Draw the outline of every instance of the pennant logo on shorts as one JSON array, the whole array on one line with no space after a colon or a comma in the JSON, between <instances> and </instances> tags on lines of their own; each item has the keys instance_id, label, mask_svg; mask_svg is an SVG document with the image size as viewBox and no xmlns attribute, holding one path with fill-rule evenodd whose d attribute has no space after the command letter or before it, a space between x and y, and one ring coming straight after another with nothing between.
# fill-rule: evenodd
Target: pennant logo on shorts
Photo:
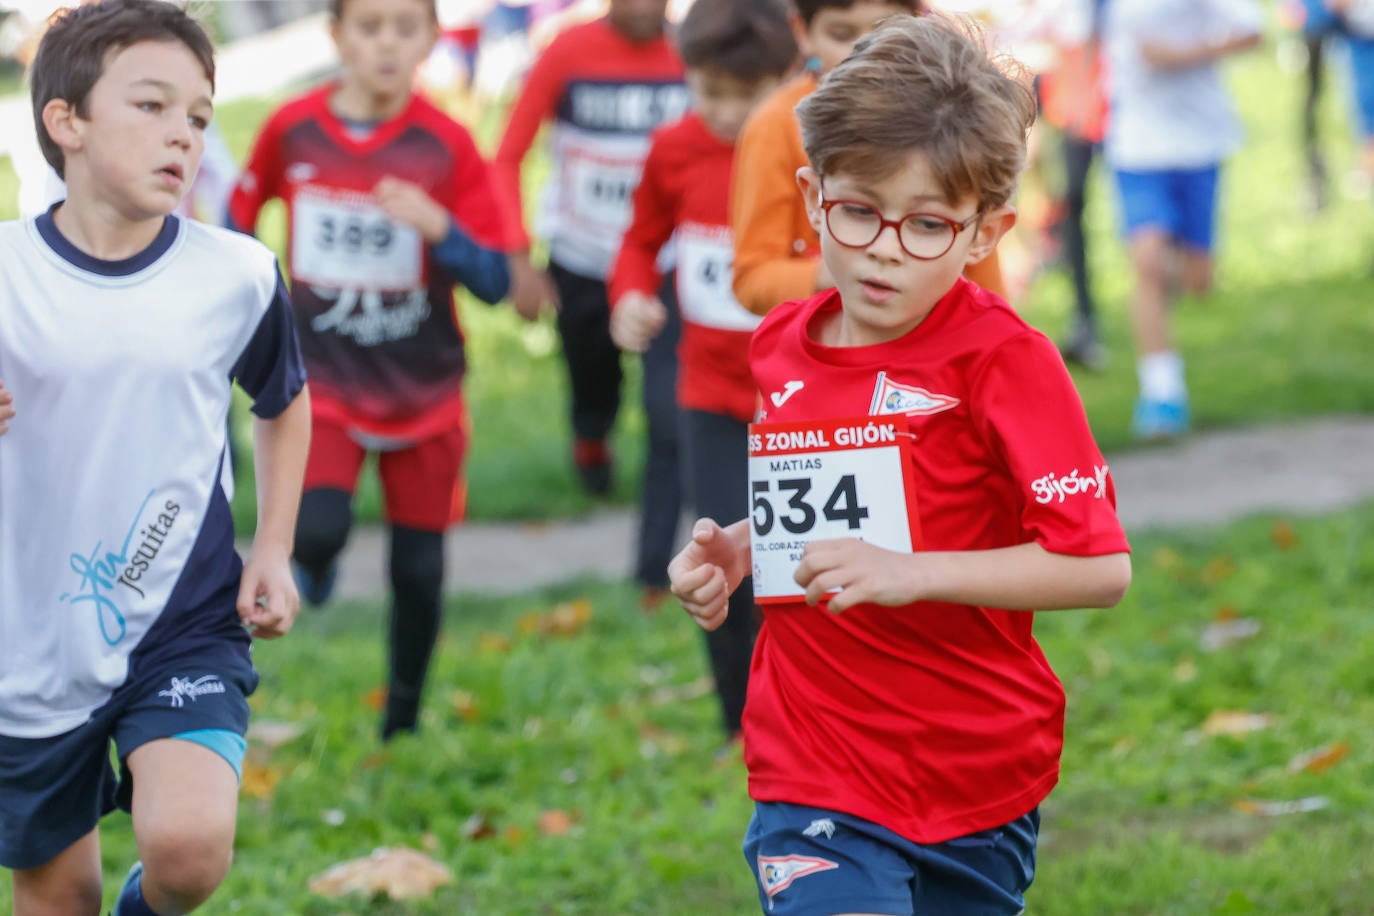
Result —
<instances>
[{"instance_id":1,"label":"pennant logo on shorts","mask_svg":"<svg viewBox=\"0 0 1374 916\"><path fill-rule=\"evenodd\" d=\"M825 871L836 869L840 866L833 861L817 857L800 855L786 856L758 856L758 874L765 893L770 898L790 886L797 879Z\"/></svg>"},{"instance_id":2,"label":"pennant logo on shorts","mask_svg":"<svg viewBox=\"0 0 1374 916\"><path fill-rule=\"evenodd\" d=\"M950 409L958 405L960 400L952 396L933 393L923 388L896 382L888 378L886 371L877 373L877 380L869 412L871 416L896 414L919 415L930 415Z\"/></svg>"}]
</instances>

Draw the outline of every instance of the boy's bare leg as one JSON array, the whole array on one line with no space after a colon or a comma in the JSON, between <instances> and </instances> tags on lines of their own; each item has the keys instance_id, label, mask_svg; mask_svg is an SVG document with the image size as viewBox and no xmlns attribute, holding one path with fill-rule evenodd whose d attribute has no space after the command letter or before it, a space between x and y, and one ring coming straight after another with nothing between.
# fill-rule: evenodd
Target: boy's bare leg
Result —
<instances>
[{"instance_id":1,"label":"boy's bare leg","mask_svg":"<svg viewBox=\"0 0 1374 916\"><path fill-rule=\"evenodd\" d=\"M1136 273L1136 287L1132 315L1138 356L1171 350L1171 339L1169 321L1169 262L1174 253L1171 241L1163 231L1147 229L1134 236L1130 244L1130 250Z\"/></svg>"},{"instance_id":2,"label":"boy's bare leg","mask_svg":"<svg viewBox=\"0 0 1374 916\"><path fill-rule=\"evenodd\" d=\"M101 861L98 829L94 829L45 865L12 872L15 916L98 916L102 904Z\"/></svg>"},{"instance_id":3,"label":"boy's bare leg","mask_svg":"<svg viewBox=\"0 0 1374 916\"><path fill-rule=\"evenodd\" d=\"M1188 295L1198 297L1205 296L1211 291L1213 283L1213 259L1210 252L1184 248L1180 251L1182 288Z\"/></svg>"},{"instance_id":4,"label":"boy's bare leg","mask_svg":"<svg viewBox=\"0 0 1374 916\"><path fill-rule=\"evenodd\" d=\"M134 777L132 815L135 837L143 867L142 892L150 907L164 916L181 916L207 900L226 876L231 863L237 811L238 781L234 770L222 757L200 744L172 738L153 741L138 747L127 760Z\"/></svg>"}]
</instances>

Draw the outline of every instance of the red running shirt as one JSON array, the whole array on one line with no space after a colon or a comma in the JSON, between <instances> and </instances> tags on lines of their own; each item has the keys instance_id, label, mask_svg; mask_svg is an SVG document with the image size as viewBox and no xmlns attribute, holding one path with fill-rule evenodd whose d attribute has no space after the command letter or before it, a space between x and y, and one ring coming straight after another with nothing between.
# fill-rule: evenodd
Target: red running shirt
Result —
<instances>
[{"instance_id":1,"label":"red running shirt","mask_svg":"<svg viewBox=\"0 0 1374 916\"><path fill-rule=\"evenodd\" d=\"M416 229L393 222L377 206L371 190L383 176L394 176L420 185L447 209L460 229L485 247L503 248L506 233L488 169L467 131L419 95L414 95L405 110L359 139L327 107L335 85L326 85L281 106L262 128L228 209L233 226L252 232L263 204L276 197L285 201L288 213L288 266L302 352L309 373L313 412L364 434L417 442L464 423L461 383L466 364L463 337L454 312L453 280L432 264L429 247Z\"/></svg>"},{"instance_id":2,"label":"red running shirt","mask_svg":"<svg viewBox=\"0 0 1374 916\"><path fill-rule=\"evenodd\" d=\"M1058 781L1065 694L1032 634L1033 613L922 601L899 609L862 605L838 615L800 603L768 605L752 664L744 726L751 797L757 800L821 805L881 824L916 842L933 843L1003 824L1038 805ZM908 445L923 548L934 551L981 550L1035 542L1054 553L1078 556L1108 555L1130 549L1114 511L1114 487L1056 347L996 296L961 278L920 326L896 341L868 347L835 348L818 345L809 332L819 315L841 308L834 290L771 311L754 336L750 364L772 423L905 412L913 436Z\"/></svg>"},{"instance_id":3,"label":"red running shirt","mask_svg":"<svg viewBox=\"0 0 1374 916\"><path fill-rule=\"evenodd\" d=\"M677 295L683 320L677 387L678 404L686 408L728 415L748 423L756 410L756 394L748 365L749 340L760 319L739 305L732 291L733 240L728 212L733 147L714 136L694 112L654 135L634 199L634 214L609 280L612 305L630 290L656 296L661 279L657 266L659 250L675 235Z\"/></svg>"},{"instance_id":4,"label":"red running shirt","mask_svg":"<svg viewBox=\"0 0 1374 916\"><path fill-rule=\"evenodd\" d=\"M529 248L521 196L521 163L544 122L551 119L551 170L543 192L539 234L548 240L551 260L584 277L605 279L631 216L631 196L638 181L652 131L683 116L689 104L681 60L666 36L643 43L632 42L603 19L571 27L558 35L536 59L512 111L493 164L514 250Z\"/></svg>"}]
</instances>

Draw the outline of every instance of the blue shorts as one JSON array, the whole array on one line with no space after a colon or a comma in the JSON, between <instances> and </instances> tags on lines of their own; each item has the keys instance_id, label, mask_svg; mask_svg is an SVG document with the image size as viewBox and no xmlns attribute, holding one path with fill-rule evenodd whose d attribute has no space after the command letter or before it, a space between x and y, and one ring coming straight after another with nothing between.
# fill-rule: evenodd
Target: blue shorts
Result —
<instances>
[{"instance_id":1,"label":"blue shorts","mask_svg":"<svg viewBox=\"0 0 1374 916\"><path fill-rule=\"evenodd\" d=\"M28 869L47 863L94 828L103 816L118 807L130 811L133 779L126 758L141 745L157 739L176 737L197 742L220 754L240 776L249 714L246 698L256 688L258 678L245 652L241 660L227 660L219 654L212 664L200 664L188 657L120 690L84 724L64 734L47 738L27 739L0 735L0 866L12 869ZM118 750L119 770L117 775L109 754L112 739Z\"/></svg>"},{"instance_id":2,"label":"blue shorts","mask_svg":"<svg viewBox=\"0 0 1374 916\"><path fill-rule=\"evenodd\" d=\"M936 844L916 844L873 822L825 809L771 802L758 803L745 840L744 855L755 872L761 906L771 916L825 916L846 912L932 916L1012 916L1025 910L1023 894L1033 880L1039 821L1038 808L1003 826Z\"/></svg>"},{"instance_id":3,"label":"blue shorts","mask_svg":"<svg viewBox=\"0 0 1374 916\"><path fill-rule=\"evenodd\" d=\"M1357 117L1362 139L1367 140L1374 138L1374 38L1350 37L1347 41L1354 99Z\"/></svg>"},{"instance_id":4,"label":"blue shorts","mask_svg":"<svg viewBox=\"0 0 1374 916\"><path fill-rule=\"evenodd\" d=\"M1325 0L1301 0L1304 13L1303 30L1306 36L1313 38L1323 37L1336 32L1340 30L1342 24L1339 16L1327 6Z\"/></svg>"},{"instance_id":5,"label":"blue shorts","mask_svg":"<svg viewBox=\"0 0 1374 916\"><path fill-rule=\"evenodd\" d=\"M1120 198L1124 233L1128 240L1147 228L1162 230L1178 243L1202 252L1210 252L1213 247L1219 166L1213 165L1196 169L1181 169L1141 172L1115 170Z\"/></svg>"}]
</instances>

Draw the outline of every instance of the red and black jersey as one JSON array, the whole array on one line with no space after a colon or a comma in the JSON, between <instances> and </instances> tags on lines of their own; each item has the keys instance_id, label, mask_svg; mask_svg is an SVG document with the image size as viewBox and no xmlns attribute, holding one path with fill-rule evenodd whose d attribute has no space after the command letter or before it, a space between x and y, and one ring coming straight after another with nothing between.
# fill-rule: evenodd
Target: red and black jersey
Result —
<instances>
[{"instance_id":1,"label":"red and black jersey","mask_svg":"<svg viewBox=\"0 0 1374 916\"><path fill-rule=\"evenodd\" d=\"M931 602L891 608L863 604L838 615L798 602L767 605L752 665L744 723L751 795L757 800L825 805L881 824L918 843L933 843L1003 824L1035 808L1057 782L1065 702L1063 689L1032 634L1033 612ZM838 348L818 344L810 329L842 306L835 290L778 306L754 334L750 364L767 410L766 423L904 413L911 435L907 445L923 551L972 551L1038 543L1049 552L1078 556L1108 555L1130 549L1115 513L1114 486L1069 376L1054 345L998 297L961 278L922 323L898 340L868 347Z\"/></svg>"},{"instance_id":2,"label":"red and black jersey","mask_svg":"<svg viewBox=\"0 0 1374 916\"><path fill-rule=\"evenodd\" d=\"M677 297L683 320L677 387L678 403L687 408L729 415L748 423L755 413L756 393L748 365L749 340L760 319L738 304L732 290L733 238L728 221L729 185L734 147L711 134L697 114L693 113L655 134L634 199L634 215L609 280L612 304L629 290L655 295L661 280L657 265L659 250L675 237Z\"/></svg>"},{"instance_id":3,"label":"red and black jersey","mask_svg":"<svg viewBox=\"0 0 1374 916\"><path fill-rule=\"evenodd\" d=\"M538 233L548 240L551 260L584 277L604 280L631 216L631 196L638 181L652 131L683 116L689 104L682 61L666 36L647 42L633 42L602 18L562 31L537 58L513 108L494 163L513 250L528 247L521 196L520 165L544 122L551 119L551 169L543 191Z\"/></svg>"},{"instance_id":4,"label":"red and black jersey","mask_svg":"<svg viewBox=\"0 0 1374 916\"><path fill-rule=\"evenodd\" d=\"M456 226L482 246L504 248L505 232L488 168L467 131L417 94L400 114L359 135L330 111L328 100L337 87L329 84L283 105L264 125L230 204L230 220L238 229L252 231L262 206L272 198L283 198L288 210L288 271L315 412L366 434L415 442L463 423L461 383L465 367L464 340L456 319L453 291L455 281L434 263L432 251L416 229L390 220L377 204L371 190L386 175L418 184L449 211Z\"/></svg>"}]
</instances>

